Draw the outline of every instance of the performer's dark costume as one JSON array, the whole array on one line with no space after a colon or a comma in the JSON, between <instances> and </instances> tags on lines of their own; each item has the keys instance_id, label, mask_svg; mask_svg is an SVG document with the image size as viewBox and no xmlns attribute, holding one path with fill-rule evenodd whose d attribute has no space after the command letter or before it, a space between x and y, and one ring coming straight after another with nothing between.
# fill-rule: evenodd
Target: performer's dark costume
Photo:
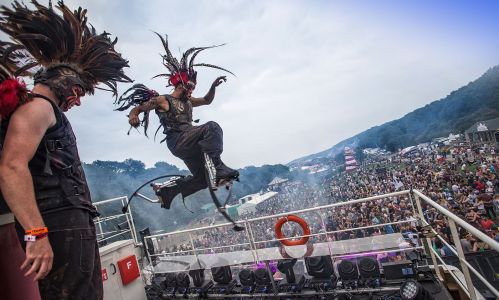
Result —
<instances>
[{"instance_id":1,"label":"performer's dark costume","mask_svg":"<svg viewBox=\"0 0 499 300\"><path fill-rule=\"evenodd\" d=\"M3 198L0 192L0 285L0 289L2 298L9 299L32 299L36 300L40 299L37 282L33 282L35 274L27 277L23 275L25 272L19 269L26 257L20 243L16 232L14 218ZM15 77L14 73L17 68L14 60L16 56L11 53L6 53L7 49L13 46L13 44L0 41L0 98L2 94L5 81L23 90L26 88L21 84L12 78ZM0 154L1 152L4 133L3 128L0 131ZM0 99L0 112L5 110L4 106L5 102ZM0 113L0 127L1 123L2 113Z\"/></svg>"},{"instance_id":2,"label":"performer's dark costume","mask_svg":"<svg viewBox=\"0 0 499 300\"><path fill-rule=\"evenodd\" d=\"M102 299L103 295L99 253L93 220L97 212L91 201L90 194L78 153L75 136L68 120L61 109L69 96L73 94L72 89L77 86L81 95L88 93L92 94L96 85L100 82L106 84L116 96L116 81L127 82L131 81L121 70L129 65L114 48L116 41L110 41L108 33L97 34L94 28L89 28L86 23L86 10L71 11L61 1L56 8L62 12L63 16L58 15L52 7L47 8L33 1L36 9L32 10L14 1L12 10L2 5L1 14L0 29L9 35L17 44L10 47L6 52L22 51L17 55L26 55L29 59L23 59L26 64L14 76L21 75L35 66L43 66L33 75L35 84L42 84L49 87L57 97L61 107L58 107L53 99L21 89L22 85L14 78L9 79L10 85L0 84L0 114L2 118L1 126L0 145L4 141L10 116L18 106L33 98L46 99L52 106L57 123L47 130L29 164L38 208L49 231L48 236L54 255L53 266L48 275L38 283L42 299ZM16 224L20 238L25 234L20 224Z\"/></svg>"},{"instance_id":3,"label":"performer's dark costume","mask_svg":"<svg viewBox=\"0 0 499 300\"><path fill-rule=\"evenodd\" d=\"M216 177L219 182L226 180L236 179L239 175L238 171L227 167L222 161L220 157L223 150L223 133L221 127L215 122L211 121L199 126L192 125L192 104L189 98L176 98L170 95L164 95L168 102L170 109L166 112L155 110L166 135L165 139L168 147L172 154L184 161L192 175L177 180L175 185L163 188L156 191L165 208L170 208L171 202L180 192L184 198L198 191L207 187L207 182L204 164L205 164L204 154L208 155L214 163L216 170ZM189 85L196 85L197 72L192 67L201 66L219 69L231 73L231 72L223 68L209 64L195 64L194 59L201 51L218 46L191 48L185 51L180 62L173 57L168 47L168 41L160 36L166 53L163 57L163 64L171 73L156 75L169 77L168 86ZM123 111L134 105L141 105L155 96L159 96L156 92L149 90L144 85L135 85L121 97L117 103L122 106L116 110ZM146 112L142 122L147 132L148 120L148 112ZM133 91L130 95L126 94Z\"/></svg>"}]
</instances>

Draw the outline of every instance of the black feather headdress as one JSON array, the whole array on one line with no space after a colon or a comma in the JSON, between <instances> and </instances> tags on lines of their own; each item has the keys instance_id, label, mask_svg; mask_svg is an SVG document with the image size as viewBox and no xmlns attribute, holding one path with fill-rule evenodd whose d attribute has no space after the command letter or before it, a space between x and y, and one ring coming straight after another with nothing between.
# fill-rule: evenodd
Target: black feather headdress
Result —
<instances>
[{"instance_id":1,"label":"black feather headdress","mask_svg":"<svg viewBox=\"0 0 499 300\"><path fill-rule=\"evenodd\" d=\"M61 1L55 6L63 15L58 14L51 6L46 7L32 0L35 9L31 10L26 6L14 1L11 8L1 7L0 29L9 35L17 44L22 45L42 68L34 74L34 83L44 83L53 88L59 98L65 98L64 93L74 85L79 85L87 93L93 94L97 84L104 83L116 97L117 93L117 82L132 82L130 78L124 74L123 68L128 66L128 62L114 49L117 39L111 40L108 33L97 34L95 29L87 24L87 10L80 8L73 12Z\"/></svg>"},{"instance_id":2,"label":"black feather headdress","mask_svg":"<svg viewBox=\"0 0 499 300\"><path fill-rule=\"evenodd\" d=\"M197 72L194 69L194 67L206 67L218 69L234 75L231 71L215 65L203 63L195 63L195 58L201 51L212 48L223 46L225 44L203 47L193 47L185 51L182 55L180 61L173 56L169 48L167 34L164 39L159 33L155 32L161 40L165 51L165 55L161 55L163 59L163 65L168 69L169 73L159 74L153 77L168 77L168 86L175 86L180 83L186 84L189 81L196 83Z\"/></svg>"}]
</instances>

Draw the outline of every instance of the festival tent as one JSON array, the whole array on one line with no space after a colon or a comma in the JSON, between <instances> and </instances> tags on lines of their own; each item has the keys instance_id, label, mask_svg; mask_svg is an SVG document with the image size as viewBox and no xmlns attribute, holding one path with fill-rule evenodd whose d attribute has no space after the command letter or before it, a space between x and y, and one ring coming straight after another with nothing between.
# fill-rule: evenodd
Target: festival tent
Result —
<instances>
[{"instance_id":1,"label":"festival tent","mask_svg":"<svg viewBox=\"0 0 499 300\"><path fill-rule=\"evenodd\" d=\"M263 193L258 193L245 196L239 199L239 203L240 203L239 207L237 207L237 211L240 216L248 213L252 213L256 211L256 206L261 203L266 201L274 197L279 193L276 192L271 191Z\"/></svg>"}]
</instances>

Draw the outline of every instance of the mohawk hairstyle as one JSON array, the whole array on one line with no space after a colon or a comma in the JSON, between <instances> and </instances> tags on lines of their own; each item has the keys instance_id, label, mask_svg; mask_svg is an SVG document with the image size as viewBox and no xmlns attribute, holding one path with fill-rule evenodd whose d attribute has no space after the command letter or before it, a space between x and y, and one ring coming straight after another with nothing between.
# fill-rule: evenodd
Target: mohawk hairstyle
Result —
<instances>
[{"instance_id":1,"label":"mohawk hairstyle","mask_svg":"<svg viewBox=\"0 0 499 300\"><path fill-rule=\"evenodd\" d=\"M45 67L34 75L35 82L43 82L52 76L63 76L67 75L75 77L75 83L80 84L85 91L93 95L95 86L99 83L105 84L113 94L117 97L117 82L133 82L130 78L125 75L122 69L128 66L128 61L122 58L120 54L114 48L118 38L111 40L108 33L97 34L95 28L87 25L86 9L79 8L73 12L60 0L56 7L62 14L62 16L56 13L50 4L48 8L35 1L31 0L36 9L32 10L15 0L12 4L12 8L1 7L0 29L9 35L14 41L23 46L31 54L38 64Z\"/></svg>"},{"instance_id":2,"label":"mohawk hairstyle","mask_svg":"<svg viewBox=\"0 0 499 300\"><path fill-rule=\"evenodd\" d=\"M215 65L203 63L194 63L195 58L201 51L212 48L223 46L224 44L202 47L193 47L185 51L182 55L180 62L173 56L169 48L167 34L164 39L158 32L153 32L160 38L166 54L162 55L163 65L167 68L170 73L158 74L152 78L161 77L168 77L168 86L175 86L180 83L185 83L189 81L196 83L197 72L194 71L194 67L206 67L218 69L229 73L235 76L235 74L228 70Z\"/></svg>"}]
</instances>

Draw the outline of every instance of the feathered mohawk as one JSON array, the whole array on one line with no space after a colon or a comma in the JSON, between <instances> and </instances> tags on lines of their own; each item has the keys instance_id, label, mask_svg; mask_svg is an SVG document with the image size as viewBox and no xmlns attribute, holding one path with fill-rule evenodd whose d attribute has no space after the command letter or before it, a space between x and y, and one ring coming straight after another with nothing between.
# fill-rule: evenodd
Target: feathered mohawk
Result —
<instances>
[{"instance_id":1,"label":"feathered mohawk","mask_svg":"<svg viewBox=\"0 0 499 300\"><path fill-rule=\"evenodd\" d=\"M169 49L168 42L168 36L163 37L155 31L155 33L161 40L162 43L165 50L165 54L161 55L163 59L163 65L168 69L170 73L158 74L152 78L163 76L168 78L168 86L175 86L180 83L186 83L189 81L196 83L197 72L194 71L194 67L206 67L218 69L234 75L231 71L218 66L204 63L194 63L195 58L201 51L212 48L223 46L224 44L205 47L193 47L185 51L182 56L180 62L174 57Z\"/></svg>"},{"instance_id":2,"label":"feathered mohawk","mask_svg":"<svg viewBox=\"0 0 499 300\"><path fill-rule=\"evenodd\" d=\"M79 8L73 12L60 0L56 7L63 15L57 14L51 6L45 7L36 1L31 0L36 10L32 10L16 1L12 5L12 10L2 5L1 10L0 29L9 35L16 42L24 46L42 68L34 76L35 83L42 83L52 87L57 96L63 100L70 94L72 85L80 85L86 93L93 94L95 86L99 83L105 84L113 94L117 97L117 82L131 82L132 80L124 74L123 68L128 66L128 61L122 58L120 54L114 48L118 38L111 40L108 33L97 34L95 29L87 25L86 9Z\"/></svg>"}]
</instances>

